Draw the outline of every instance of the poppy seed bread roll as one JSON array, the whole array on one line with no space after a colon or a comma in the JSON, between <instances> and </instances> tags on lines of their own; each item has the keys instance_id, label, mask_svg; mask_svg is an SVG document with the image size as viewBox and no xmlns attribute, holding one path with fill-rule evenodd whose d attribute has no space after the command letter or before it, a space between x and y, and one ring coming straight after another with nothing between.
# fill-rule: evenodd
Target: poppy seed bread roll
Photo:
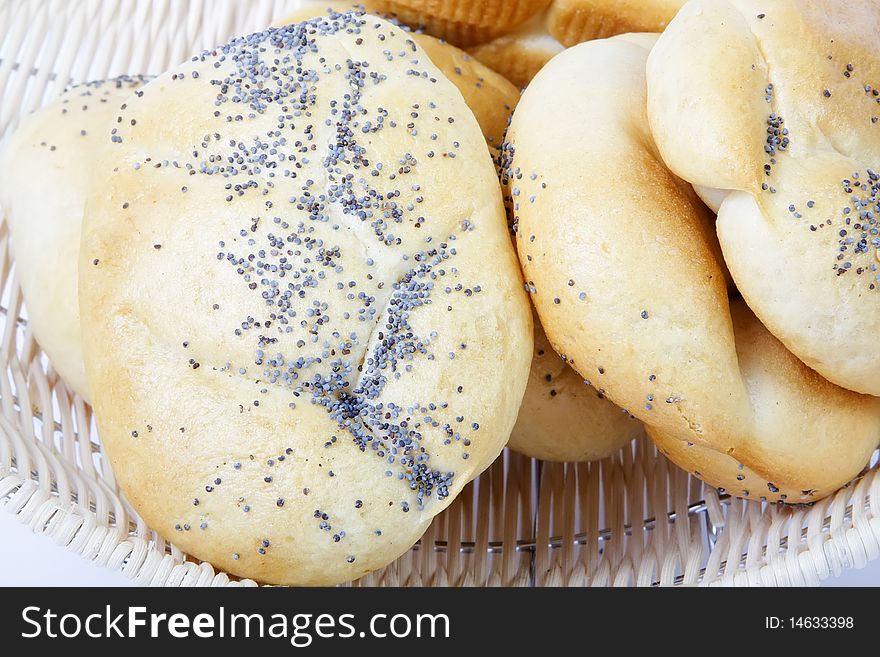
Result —
<instances>
[{"instance_id":1,"label":"poppy seed bread roll","mask_svg":"<svg viewBox=\"0 0 880 657\"><path fill-rule=\"evenodd\" d=\"M649 435L672 459L697 477L740 497L797 503L812 502L837 490L860 473L880 441L880 399L838 387L805 366L768 331L740 299L731 299L715 243L712 218L689 185L667 169L653 141L648 123L645 66L654 37L623 36L576 45L550 61L524 92L508 131L510 168L523 174L518 181L517 246L527 285L549 339L572 367L615 402L644 422Z\"/></svg>"},{"instance_id":2,"label":"poppy seed bread roll","mask_svg":"<svg viewBox=\"0 0 880 657\"><path fill-rule=\"evenodd\" d=\"M458 92L403 30L381 19L351 11L243 37L194 58L145 86L123 109L86 204L79 282L86 364L102 439L125 494L151 526L186 551L241 576L278 584L329 584L354 579L393 560L411 546L461 489L495 459L508 439L526 383L533 341L529 309L510 242L494 167L479 127Z\"/></svg>"},{"instance_id":3,"label":"poppy seed bread roll","mask_svg":"<svg viewBox=\"0 0 880 657\"><path fill-rule=\"evenodd\" d=\"M876 169L880 156L880 90L880 52L875 44L880 27L880 3L830 0L693 0L683 8L660 38L647 63L648 116L656 144L665 163L678 176L699 187L715 191L718 212L717 231L726 263L744 299L770 331L793 353L828 380L857 392L880 396L880 360L875 353L880 324L880 179ZM727 72L719 84L718 71Z\"/></svg>"},{"instance_id":4,"label":"poppy seed bread roll","mask_svg":"<svg viewBox=\"0 0 880 657\"><path fill-rule=\"evenodd\" d=\"M70 88L55 100L26 118L10 138L0 157L0 203L11 231L17 275L26 304L29 327L61 378L85 400L89 398L82 358L77 282L81 225L88 177L94 169L98 145L106 140L119 107L132 92L147 81L142 77L123 76L112 80L91 82Z\"/></svg>"},{"instance_id":5,"label":"poppy seed bread roll","mask_svg":"<svg viewBox=\"0 0 880 657\"><path fill-rule=\"evenodd\" d=\"M53 102L30 115L14 133L0 158L0 202L12 232L19 279L26 301L30 328L64 381L84 399L90 400L82 358L77 281L82 215L89 175L93 172L97 145L107 138L122 102L148 79L141 76L126 76L74 86ZM519 97L519 91L506 80L454 46L422 33L411 37L424 48L435 64L459 88L477 119L490 146L499 146L509 117ZM343 11L363 3L345 2L311 3L278 25L301 21L327 14L328 7ZM30 186L37 181L42 185L51 182L52 194L35 193Z\"/></svg>"}]
</instances>

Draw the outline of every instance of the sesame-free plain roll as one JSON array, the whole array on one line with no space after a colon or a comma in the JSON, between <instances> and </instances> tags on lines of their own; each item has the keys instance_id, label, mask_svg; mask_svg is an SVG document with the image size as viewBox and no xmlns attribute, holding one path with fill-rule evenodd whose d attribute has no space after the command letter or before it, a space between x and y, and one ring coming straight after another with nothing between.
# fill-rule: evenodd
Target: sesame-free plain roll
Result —
<instances>
[{"instance_id":1,"label":"sesame-free plain roll","mask_svg":"<svg viewBox=\"0 0 880 657\"><path fill-rule=\"evenodd\" d=\"M713 218L689 185L667 169L653 141L647 115L646 61L656 36L623 36L576 45L550 61L528 86L516 110L508 134L509 173L519 172L516 242L527 285L549 339L578 373L645 424L648 434L672 460L706 482L743 498L799 503L812 502L836 491L859 474L880 442L880 399L841 388L804 366L728 288L713 229Z\"/></svg>"},{"instance_id":2,"label":"sesame-free plain roll","mask_svg":"<svg viewBox=\"0 0 880 657\"><path fill-rule=\"evenodd\" d=\"M198 55L148 84L129 100L104 151L86 206L81 257L80 290L86 365L102 439L126 496L152 527L184 550L238 575L272 583L328 584L351 580L388 563L408 549L465 485L493 461L508 439L525 388L532 348L532 325L489 151L477 123L460 95L404 30L376 17L349 12L258 33Z\"/></svg>"},{"instance_id":3,"label":"sesame-free plain roll","mask_svg":"<svg viewBox=\"0 0 880 657\"><path fill-rule=\"evenodd\" d=\"M634 32L661 32L688 0L553 0L547 22L550 33L567 47L589 40Z\"/></svg>"},{"instance_id":4,"label":"sesame-free plain roll","mask_svg":"<svg viewBox=\"0 0 880 657\"><path fill-rule=\"evenodd\" d=\"M26 118L13 134L0 156L0 205L10 228L17 275L25 300L29 327L61 378L83 398L90 399L83 365L77 290L77 272L82 216L88 178L94 168L98 144L109 139L111 123L125 99L145 82L145 78L125 76L105 81L97 81L72 87L55 100Z\"/></svg>"}]
</instances>

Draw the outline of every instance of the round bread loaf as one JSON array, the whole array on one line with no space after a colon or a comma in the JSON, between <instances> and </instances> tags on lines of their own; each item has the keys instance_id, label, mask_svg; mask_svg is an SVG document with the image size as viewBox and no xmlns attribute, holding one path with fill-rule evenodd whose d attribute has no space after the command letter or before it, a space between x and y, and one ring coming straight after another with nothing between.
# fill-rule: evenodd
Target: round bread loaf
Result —
<instances>
[{"instance_id":1,"label":"round bread loaf","mask_svg":"<svg viewBox=\"0 0 880 657\"><path fill-rule=\"evenodd\" d=\"M594 390L584 385L583 378L563 362L553 350L540 325L537 321L534 328L535 349L528 384L509 444L511 448L530 457L558 461L581 461L605 458L643 432L643 425ZM413 33L412 38L458 89L480 125L491 150L499 147L511 113L519 98L518 90L499 75L456 47L426 34ZM335 2L314 2L278 23L282 25L327 15L328 11L344 11L353 8L353 3L343 0Z\"/></svg>"},{"instance_id":2,"label":"round bread loaf","mask_svg":"<svg viewBox=\"0 0 880 657\"><path fill-rule=\"evenodd\" d=\"M327 584L349 580L389 563L410 547L463 487L499 454L510 434L526 383L533 341L529 310L509 238L493 164L479 128L455 87L440 73L406 32L380 19L349 12L239 38L176 67L137 92L123 107L86 205L80 275L84 355L102 439L126 496L151 526L184 550L239 575L279 584Z\"/></svg>"},{"instance_id":3,"label":"round bread loaf","mask_svg":"<svg viewBox=\"0 0 880 657\"><path fill-rule=\"evenodd\" d=\"M548 29L552 36L567 47L589 40L607 37L630 32L661 32L688 0L553 0L547 20Z\"/></svg>"},{"instance_id":4,"label":"round bread loaf","mask_svg":"<svg viewBox=\"0 0 880 657\"><path fill-rule=\"evenodd\" d=\"M84 399L89 400L82 357L77 281L82 216L88 178L95 165L96 143L105 139L123 101L148 80L142 76L125 76L106 81L96 81L72 87L56 100L30 115L12 135L0 158L0 201L12 233L18 275L27 306L29 326L63 380ZM459 89L475 115L489 144L498 147L520 93L512 84L459 49L425 34L412 34L437 66ZM358 2L321 2L308 5L282 24L297 22L325 14L329 8L352 9ZM51 185L52 194L34 192L34 184Z\"/></svg>"},{"instance_id":5,"label":"round bread loaf","mask_svg":"<svg viewBox=\"0 0 880 657\"><path fill-rule=\"evenodd\" d=\"M96 146L108 138L111 123L124 99L145 82L144 78L125 76L102 82L98 81L72 87L50 104L27 117L10 138L0 157L0 203L11 231L17 276L25 300L29 328L63 380L84 399L89 399L83 364L77 286L77 273L82 216L88 177L94 169Z\"/></svg>"},{"instance_id":6,"label":"round bread loaf","mask_svg":"<svg viewBox=\"0 0 880 657\"><path fill-rule=\"evenodd\" d=\"M628 36L577 45L556 57L533 79L518 105L508 133L511 168L522 173L515 215L519 255L530 293L549 338L571 366L607 396L643 421L654 440L678 463L706 481L737 496L806 503L827 495L859 474L880 440L880 400L836 387L803 365L761 326L741 302L730 303L722 267L713 244L712 219L691 188L667 170L651 138L646 111L645 62L654 37Z\"/></svg>"},{"instance_id":7,"label":"round bread loaf","mask_svg":"<svg viewBox=\"0 0 880 657\"><path fill-rule=\"evenodd\" d=\"M487 42L469 48L469 52L480 61L505 77L520 88L524 87L549 60L564 49L563 45L548 33L547 26L547 14L544 12L533 17L510 33L499 36Z\"/></svg>"},{"instance_id":8,"label":"round bread loaf","mask_svg":"<svg viewBox=\"0 0 880 657\"><path fill-rule=\"evenodd\" d=\"M880 78L880 51L875 45L880 28L880 3L827 0L780 0L771 4L754 0L693 0L679 14L660 39L648 62L648 112L652 131L663 158L672 171L695 185L720 191L717 230L727 264L741 294L769 330L808 365L833 382L858 392L880 395L880 359L875 356L875 340L880 331L880 175L875 171L880 157L880 92L874 86Z\"/></svg>"}]
</instances>

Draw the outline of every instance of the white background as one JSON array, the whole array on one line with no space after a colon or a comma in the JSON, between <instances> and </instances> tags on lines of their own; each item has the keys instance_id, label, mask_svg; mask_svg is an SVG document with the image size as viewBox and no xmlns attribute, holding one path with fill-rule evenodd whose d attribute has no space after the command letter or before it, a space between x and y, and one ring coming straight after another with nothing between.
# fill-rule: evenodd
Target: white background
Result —
<instances>
[{"instance_id":1,"label":"white background","mask_svg":"<svg viewBox=\"0 0 880 657\"><path fill-rule=\"evenodd\" d=\"M65 548L57 546L48 537L35 535L0 505L0 586L129 586L131 582L120 573L96 566ZM840 577L826 580L824 586L880 586L880 560L876 560L863 570L846 572Z\"/></svg>"}]
</instances>

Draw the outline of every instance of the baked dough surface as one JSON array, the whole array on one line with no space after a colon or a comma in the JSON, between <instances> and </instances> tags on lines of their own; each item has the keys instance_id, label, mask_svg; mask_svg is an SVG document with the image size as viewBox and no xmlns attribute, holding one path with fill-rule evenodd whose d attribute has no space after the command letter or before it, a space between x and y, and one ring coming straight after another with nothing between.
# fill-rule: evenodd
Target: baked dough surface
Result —
<instances>
[{"instance_id":1,"label":"baked dough surface","mask_svg":"<svg viewBox=\"0 0 880 657\"><path fill-rule=\"evenodd\" d=\"M685 6L660 38L647 63L648 117L661 156L675 174L702 188L733 191L719 197L717 230L726 263L744 299L767 327L799 358L832 382L857 392L880 395L880 359L876 355L876 337L880 331L880 174L876 173L880 156L880 60L876 41L880 28L880 3L830 0L694 0Z\"/></svg>"},{"instance_id":2,"label":"baked dough surface","mask_svg":"<svg viewBox=\"0 0 880 657\"><path fill-rule=\"evenodd\" d=\"M655 36L628 35L577 45L553 59L528 86L514 114L505 150L512 173L520 173L514 192L518 250L530 293L552 345L583 378L643 422L652 438L677 463L699 477L738 496L771 501L809 502L830 494L859 474L880 441L880 399L840 388L817 374L789 352L740 300L730 298L713 230L712 217L690 186L667 169L651 137L646 110L645 63Z\"/></svg>"},{"instance_id":3,"label":"baked dough surface","mask_svg":"<svg viewBox=\"0 0 880 657\"><path fill-rule=\"evenodd\" d=\"M147 80L141 77L123 77L73 86L48 105L26 118L13 134L0 155L0 204L11 232L17 277L25 299L28 325L56 371L71 388L86 400L90 399L83 364L77 286L77 277L82 216L89 176L94 170L98 146L109 138L110 124L123 101Z\"/></svg>"},{"instance_id":4,"label":"baked dough surface","mask_svg":"<svg viewBox=\"0 0 880 657\"><path fill-rule=\"evenodd\" d=\"M390 562L410 547L466 483L492 462L508 439L525 388L532 347L532 326L489 152L478 125L454 86L443 76L406 32L378 18L347 13L243 37L176 67L131 98L120 113L86 204L80 283L86 366L102 438L126 495L151 526L186 551L236 574L274 583L327 584L350 580Z\"/></svg>"}]
</instances>

